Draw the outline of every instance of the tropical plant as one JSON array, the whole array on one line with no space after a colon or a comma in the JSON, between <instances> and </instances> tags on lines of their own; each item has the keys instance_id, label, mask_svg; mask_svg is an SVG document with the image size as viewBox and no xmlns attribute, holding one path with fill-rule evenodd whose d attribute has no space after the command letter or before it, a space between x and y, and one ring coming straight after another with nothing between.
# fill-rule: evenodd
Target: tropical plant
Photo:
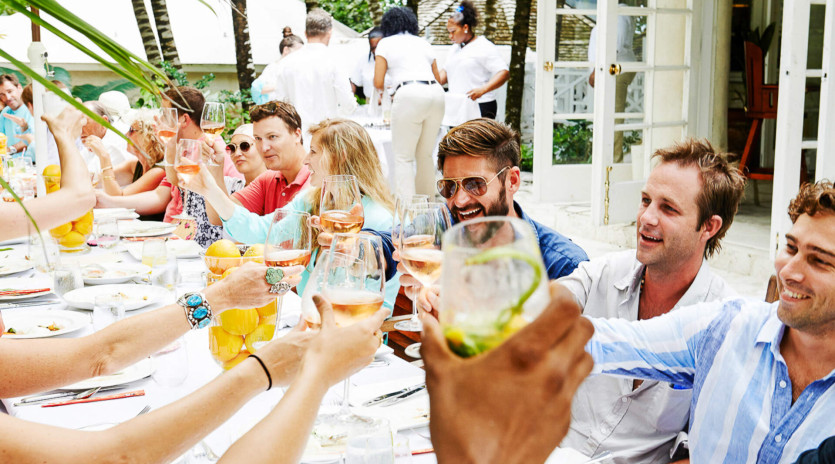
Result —
<instances>
[{"instance_id":1,"label":"tropical plant","mask_svg":"<svg viewBox=\"0 0 835 464\"><path fill-rule=\"evenodd\" d=\"M252 86L252 84L255 79L255 68L252 55L247 14L247 7L246 0L232 0L231 6L232 12L232 18L235 42L236 58L236 68L239 87L240 91L248 91ZM247 112L252 102L251 98L248 103L242 100L243 110Z\"/></svg>"},{"instance_id":2,"label":"tropical plant","mask_svg":"<svg viewBox=\"0 0 835 464\"><path fill-rule=\"evenodd\" d=\"M135 85L125 79L116 80L110 81L100 86L89 84L78 85L72 87L71 92L73 96L84 101L98 100L99 97L104 93L110 91L119 91L124 93L137 87Z\"/></svg>"},{"instance_id":3,"label":"tropical plant","mask_svg":"<svg viewBox=\"0 0 835 464\"><path fill-rule=\"evenodd\" d=\"M521 133L521 119L525 74L525 61L529 36L532 0L516 0L516 6L512 31L510 68L507 92L505 121L517 132Z\"/></svg>"},{"instance_id":4,"label":"tropical plant","mask_svg":"<svg viewBox=\"0 0 835 464\"><path fill-rule=\"evenodd\" d=\"M151 0L150 2L155 21L157 32L159 36L159 43L162 53L162 58L176 68L181 68L178 52L171 27L167 7L166 0Z\"/></svg>"},{"instance_id":5,"label":"tropical plant","mask_svg":"<svg viewBox=\"0 0 835 464\"><path fill-rule=\"evenodd\" d=\"M532 144L522 144L520 148L521 153L519 169L526 172L533 172L533 154L534 152Z\"/></svg>"},{"instance_id":6,"label":"tropical plant","mask_svg":"<svg viewBox=\"0 0 835 464\"><path fill-rule=\"evenodd\" d=\"M554 129L552 138L553 144L553 164L587 164L591 162L592 152L592 134L591 121L583 120L578 120L563 124L557 124Z\"/></svg>"},{"instance_id":7,"label":"tropical plant","mask_svg":"<svg viewBox=\"0 0 835 464\"><path fill-rule=\"evenodd\" d=\"M162 57L160 53L159 46L154 30L151 25L150 18L144 0L131 0L132 5L134 10L134 14L143 44L146 56L151 63L158 65L162 62Z\"/></svg>"}]
</instances>

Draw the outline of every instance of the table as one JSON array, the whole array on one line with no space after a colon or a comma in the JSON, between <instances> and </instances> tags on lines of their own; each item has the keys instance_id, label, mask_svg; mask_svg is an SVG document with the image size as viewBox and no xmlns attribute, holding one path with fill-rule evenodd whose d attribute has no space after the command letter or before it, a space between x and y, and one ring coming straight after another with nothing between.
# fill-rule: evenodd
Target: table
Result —
<instances>
[{"instance_id":1,"label":"table","mask_svg":"<svg viewBox=\"0 0 835 464\"><path fill-rule=\"evenodd\" d=\"M3 399L10 414L25 420L70 428L78 428L101 423L119 423L131 419L147 404L155 409L177 400L197 389L222 372L209 353L207 329L189 331L184 337L189 359L189 373L184 383L176 387L162 387L149 377L126 385L122 391L145 390L146 396L94 403L64 406L57 408L42 408L36 405L16 407L12 405L18 398ZM393 384L410 385L423 380L423 371L391 353L384 357L388 364L381 367L369 367L352 377L352 403L376 396L381 392L392 391L403 387L392 388ZM280 388L258 395L216 430L206 437L205 441L215 453L222 454L232 442L263 418L282 397ZM176 294L203 288L202 277L205 267L201 259L177 259L178 266L182 281L177 288ZM363 413L388 417L395 426L407 419L398 415L406 411L423 408L428 412L428 397L424 391L388 411L378 407L362 409ZM431 448L428 437L428 427L416 429L403 430L400 439L408 439L412 450ZM283 314L300 314L300 298L290 292L284 298ZM100 250L94 247L89 254L83 256L83 260L113 259L111 251ZM341 397L341 383L327 393L323 405L336 405ZM420 464L436 462L434 454L424 454L396 461ZM91 325L72 333L60 337L80 337L94 332ZM34 307L40 309L71 309L62 302ZM148 307L128 312L126 317L152 310L162 305L153 305ZM126 252L118 252L120 262L138 262ZM26 244L11 245L15 252L25 252ZM174 294L165 304L174 303ZM91 311L75 310L87 314ZM0 277L0 287L4 279Z\"/></svg>"}]
</instances>

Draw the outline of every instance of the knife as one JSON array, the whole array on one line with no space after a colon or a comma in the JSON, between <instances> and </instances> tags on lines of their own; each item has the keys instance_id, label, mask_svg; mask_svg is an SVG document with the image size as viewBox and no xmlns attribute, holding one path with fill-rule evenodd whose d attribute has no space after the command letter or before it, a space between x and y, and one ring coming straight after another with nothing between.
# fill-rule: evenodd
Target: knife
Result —
<instances>
[{"instance_id":1,"label":"knife","mask_svg":"<svg viewBox=\"0 0 835 464\"><path fill-rule=\"evenodd\" d=\"M45 306L60 303L60 300L50 300L46 301L40 300L35 301L31 301L16 303L4 303L0 304L0 310L18 308L22 307L39 306Z\"/></svg>"},{"instance_id":2,"label":"knife","mask_svg":"<svg viewBox=\"0 0 835 464\"><path fill-rule=\"evenodd\" d=\"M382 395L378 397L372 399L364 403L363 402L363 406L372 406L380 403L387 400L391 399L395 399L401 395L409 393L414 391L418 389L425 388L425 384L420 384L409 387L390 393Z\"/></svg>"},{"instance_id":3,"label":"knife","mask_svg":"<svg viewBox=\"0 0 835 464\"><path fill-rule=\"evenodd\" d=\"M18 406L32 404L50 400L58 398L68 397L77 395L80 391L69 391L65 392L43 395L24 398L20 401L14 404L14 406ZM104 387L98 390L100 392L114 390L119 389L125 387L122 385L116 385L118 386Z\"/></svg>"},{"instance_id":4,"label":"knife","mask_svg":"<svg viewBox=\"0 0 835 464\"><path fill-rule=\"evenodd\" d=\"M394 397L388 399L383 402L385 404L380 404L381 407L386 407L394 405L399 403L403 401L409 397L424 390L426 387L425 385L421 385L414 389Z\"/></svg>"},{"instance_id":5,"label":"knife","mask_svg":"<svg viewBox=\"0 0 835 464\"><path fill-rule=\"evenodd\" d=\"M141 396L145 395L144 390L131 391L133 392L120 393L107 396L92 398L72 400L62 402L50 403L41 405L42 408L46 408L67 405L87 403L105 401L126 398Z\"/></svg>"}]
</instances>

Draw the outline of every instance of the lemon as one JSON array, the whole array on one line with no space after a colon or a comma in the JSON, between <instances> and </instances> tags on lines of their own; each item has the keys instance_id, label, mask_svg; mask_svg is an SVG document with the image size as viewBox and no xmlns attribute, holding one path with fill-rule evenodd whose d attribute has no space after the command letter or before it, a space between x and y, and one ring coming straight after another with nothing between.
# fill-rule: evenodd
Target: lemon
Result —
<instances>
[{"instance_id":1,"label":"lemon","mask_svg":"<svg viewBox=\"0 0 835 464\"><path fill-rule=\"evenodd\" d=\"M264 253L264 244L256 244L249 247L243 256L246 257L263 257Z\"/></svg>"},{"instance_id":2,"label":"lemon","mask_svg":"<svg viewBox=\"0 0 835 464\"><path fill-rule=\"evenodd\" d=\"M45 167L42 173L43 176L48 177L61 177L61 172L60 165L52 164Z\"/></svg>"},{"instance_id":3,"label":"lemon","mask_svg":"<svg viewBox=\"0 0 835 464\"><path fill-rule=\"evenodd\" d=\"M240 336L231 334L227 332L220 326L211 326L209 332L209 345L211 354L218 360L222 362L228 361L236 357L239 353L243 345L244 339Z\"/></svg>"},{"instance_id":4,"label":"lemon","mask_svg":"<svg viewBox=\"0 0 835 464\"><path fill-rule=\"evenodd\" d=\"M231 240L225 239L221 239L211 244L207 249L205 255L205 263L212 273L217 274L223 274L227 269L239 266L241 255L236 245Z\"/></svg>"},{"instance_id":5,"label":"lemon","mask_svg":"<svg viewBox=\"0 0 835 464\"><path fill-rule=\"evenodd\" d=\"M229 276L232 272L238 268L237 266L233 267L232 267L223 272L223 273L220 278L221 280L224 279Z\"/></svg>"},{"instance_id":6,"label":"lemon","mask_svg":"<svg viewBox=\"0 0 835 464\"><path fill-rule=\"evenodd\" d=\"M256 309L258 313L261 318L271 316L275 316L277 312L277 301L273 300L272 302L264 306Z\"/></svg>"},{"instance_id":7,"label":"lemon","mask_svg":"<svg viewBox=\"0 0 835 464\"><path fill-rule=\"evenodd\" d=\"M67 223L63 224L50 230L50 235L54 238L58 239L62 237L71 231L74 225L70 222Z\"/></svg>"},{"instance_id":8,"label":"lemon","mask_svg":"<svg viewBox=\"0 0 835 464\"><path fill-rule=\"evenodd\" d=\"M47 194L53 193L59 190L60 190L60 185L59 183L55 183L47 182L46 184L45 182Z\"/></svg>"},{"instance_id":9,"label":"lemon","mask_svg":"<svg viewBox=\"0 0 835 464\"><path fill-rule=\"evenodd\" d=\"M231 369L244 360L251 354L245 350L240 352L236 357L228 361L223 363L222 369L227 370Z\"/></svg>"},{"instance_id":10,"label":"lemon","mask_svg":"<svg viewBox=\"0 0 835 464\"><path fill-rule=\"evenodd\" d=\"M273 315L267 316L263 316L259 317L259 325L268 324L275 324L276 322L276 316L274 313Z\"/></svg>"},{"instance_id":11,"label":"lemon","mask_svg":"<svg viewBox=\"0 0 835 464\"><path fill-rule=\"evenodd\" d=\"M245 335L250 333L257 327L259 319L258 312L254 309L230 309L220 314L221 325L224 330L234 335Z\"/></svg>"},{"instance_id":12,"label":"lemon","mask_svg":"<svg viewBox=\"0 0 835 464\"><path fill-rule=\"evenodd\" d=\"M65 235L60 238L59 243L62 246L66 248L77 248L81 246L85 243L85 237L81 234L75 231L70 231Z\"/></svg>"},{"instance_id":13,"label":"lemon","mask_svg":"<svg viewBox=\"0 0 835 464\"><path fill-rule=\"evenodd\" d=\"M92 232L93 224L92 222L74 221L72 224L72 229L84 236L88 235Z\"/></svg>"},{"instance_id":14,"label":"lemon","mask_svg":"<svg viewBox=\"0 0 835 464\"><path fill-rule=\"evenodd\" d=\"M252 353L256 352L254 344L260 342L264 342L272 340L275 332L275 324L264 323L257 326L255 330L248 334L244 337L246 348Z\"/></svg>"}]
</instances>

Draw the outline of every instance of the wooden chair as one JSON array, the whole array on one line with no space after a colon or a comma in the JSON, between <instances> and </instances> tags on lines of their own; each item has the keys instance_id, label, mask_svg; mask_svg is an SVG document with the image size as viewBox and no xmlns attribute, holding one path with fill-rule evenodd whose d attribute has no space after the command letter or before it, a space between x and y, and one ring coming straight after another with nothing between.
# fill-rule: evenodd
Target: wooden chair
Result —
<instances>
[{"instance_id":1,"label":"wooden chair","mask_svg":"<svg viewBox=\"0 0 835 464\"><path fill-rule=\"evenodd\" d=\"M747 99L745 110L745 116L752 121L740 161L739 168L746 177L753 180L773 180L774 174L772 168L760 167L759 158L755 152L752 157L752 152L756 144L757 136L761 130L763 119L776 119L777 115L778 91L779 85L765 85L764 80L764 67L763 52L761 48L752 42L747 41L744 43ZM760 205L756 189L755 182L755 204Z\"/></svg>"},{"instance_id":2,"label":"wooden chair","mask_svg":"<svg viewBox=\"0 0 835 464\"><path fill-rule=\"evenodd\" d=\"M779 86L775 84L765 85L764 80L764 62L762 49L752 42L745 41L745 55L747 102L745 109L745 118L752 120L740 162L739 169L746 177L752 180L774 180L774 169L760 166L758 153L751 153L757 145L757 136L760 132L763 120L768 119L776 119L777 115L778 93ZM805 157L801 156L800 186L808 181L808 177ZM757 183L753 182L755 204L759 206Z\"/></svg>"},{"instance_id":3,"label":"wooden chair","mask_svg":"<svg viewBox=\"0 0 835 464\"><path fill-rule=\"evenodd\" d=\"M395 329L394 324L399 321L410 319L412 312L412 304L410 299L405 295L403 287L401 287L391 317L385 320L380 331L388 333L388 346L394 349L394 354L403 359L411 362L415 360L404 353L405 348L414 343L420 342L420 332L402 332Z\"/></svg>"}]
</instances>

